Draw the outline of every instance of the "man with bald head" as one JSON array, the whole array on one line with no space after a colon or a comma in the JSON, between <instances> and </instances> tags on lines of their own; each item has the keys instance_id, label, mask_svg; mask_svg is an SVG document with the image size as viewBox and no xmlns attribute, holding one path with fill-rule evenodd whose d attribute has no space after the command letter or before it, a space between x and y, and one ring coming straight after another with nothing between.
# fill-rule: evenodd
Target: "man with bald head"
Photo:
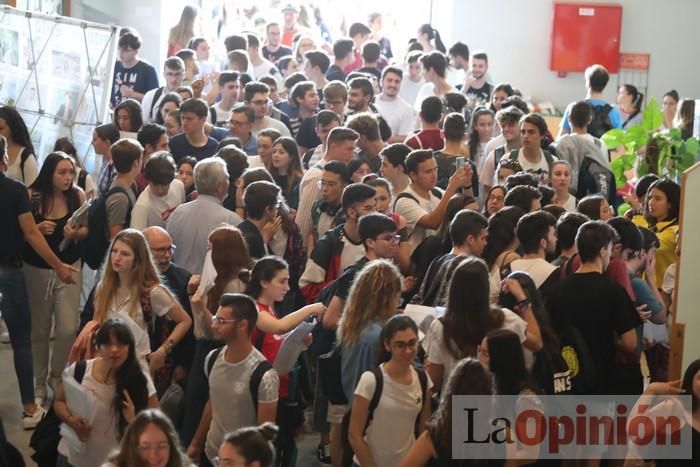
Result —
<instances>
[{"instance_id":1,"label":"man with bald head","mask_svg":"<svg viewBox=\"0 0 700 467\"><path fill-rule=\"evenodd\" d=\"M173 292L185 311L192 317L190 303L187 288L191 275L188 271L172 262L173 253L175 249L172 239L166 230L157 226L151 226L142 231L148 243L154 262L157 266L164 280L166 287ZM185 382L191 366L195 343L191 327L184 339L174 348L172 354L174 370L172 379L176 382ZM173 420L176 424L178 420Z\"/></svg>"}]
</instances>

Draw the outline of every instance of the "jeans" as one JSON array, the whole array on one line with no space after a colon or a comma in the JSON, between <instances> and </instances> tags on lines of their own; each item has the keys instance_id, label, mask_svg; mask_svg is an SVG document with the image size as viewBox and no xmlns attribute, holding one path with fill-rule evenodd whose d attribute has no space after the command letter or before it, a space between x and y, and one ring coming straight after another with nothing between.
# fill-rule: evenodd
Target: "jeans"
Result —
<instances>
[{"instance_id":1,"label":"jeans","mask_svg":"<svg viewBox=\"0 0 700 467\"><path fill-rule=\"evenodd\" d=\"M22 405L34 404L33 361L31 343L31 318L24 276L22 268L0 267L0 292L3 297L0 306L3 318L7 326L13 351L14 365L20 391Z\"/></svg>"}]
</instances>

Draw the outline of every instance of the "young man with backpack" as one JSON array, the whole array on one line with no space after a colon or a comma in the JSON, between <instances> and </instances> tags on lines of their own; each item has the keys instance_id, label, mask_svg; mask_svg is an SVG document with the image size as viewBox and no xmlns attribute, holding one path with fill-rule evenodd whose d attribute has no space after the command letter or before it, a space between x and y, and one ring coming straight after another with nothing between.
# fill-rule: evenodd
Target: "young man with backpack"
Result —
<instances>
[{"instance_id":1,"label":"young man with backpack","mask_svg":"<svg viewBox=\"0 0 700 467\"><path fill-rule=\"evenodd\" d=\"M220 89L221 99L209 108L208 122L215 126L226 128L228 126L230 113L232 109L238 101L240 90L239 73L232 71L224 71L219 74L218 83Z\"/></svg>"},{"instance_id":2,"label":"young man with backpack","mask_svg":"<svg viewBox=\"0 0 700 467\"><path fill-rule=\"evenodd\" d=\"M615 200L615 187L614 176L611 170L607 146L599 139L587 132L593 118L593 107L586 101L578 101L571 106L568 119L572 133L561 136L552 144L561 160L567 161L571 167L571 189L575 194L576 198L580 199L589 194L600 193L611 203Z\"/></svg>"},{"instance_id":3,"label":"young man with backpack","mask_svg":"<svg viewBox=\"0 0 700 467\"><path fill-rule=\"evenodd\" d=\"M580 369L573 379L574 392L578 394L611 394L615 355L618 348L626 352L635 352L637 345L636 328L641 321L624 288L604 276L612 255L613 244L617 242L618 235L614 229L602 221L588 221L580 227L576 237L576 244L582 265L575 272L552 287L546 306L554 328L562 341L563 354L570 368Z\"/></svg>"},{"instance_id":4,"label":"young man with backpack","mask_svg":"<svg viewBox=\"0 0 700 467\"><path fill-rule=\"evenodd\" d=\"M547 149L542 149L542 143L547 134L547 124L543 117L538 114L529 114L524 116L520 120L520 135L522 146L520 149L511 151L507 157L518 162L524 171L532 174L536 176L540 184L545 185L548 183L550 166L558 158Z\"/></svg>"},{"instance_id":5,"label":"young man with backpack","mask_svg":"<svg viewBox=\"0 0 700 467\"><path fill-rule=\"evenodd\" d=\"M142 164L143 147L136 140L128 139L122 139L114 144L111 149L113 163L117 172L117 176L113 182L106 196L105 202L109 239L113 238L122 230L129 227L133 207L136 202L136 194L133 188L137 175L141 172Z\"/></svg>"},{"instance_id":6,"label":"young man with backpack","mask_svg":"<svg viewBox=\"0 0 700 467\"><path fill-rule=\"evenodd\" d=\"M593 116L592 121L588 128L588 133L598 138L611 129L622 127L622 122L618 109L612 106L603 99L603 93L609 80L609 73L606 68L599 64L595 64L585 69L585 74L587 93L585 101L589 103L593 108ZM571 103L565 111L561 122L560 131L558 137L560 137L571 132L571 128L568 117L571 109Z\"/></svg>"},{"instance_id":7,"label":"young man with backpack","mask_svg":"<svg viewBox=\"0 0 700 467\"><path fill-rule=\"evenodd\" d=\"M142 116L144 124L155 120L155 116L162 98L167 94L174 91L182 85L185 77L185 65L183 60L178 57L170 57L164 63L164 68L163 72L166 82L165 86L149 90L143 97L142 104Z\"/></svg>"},{"instance_id":8,"label":"young man with backpack","mask_svg":"<svg viewBox=\"0 0 700 467\"><path fill-rule=\"evenodd\" d=\"M496 119L502 131L502 136L505 141L505 143L498 146L487 155L479 175L479 182L483 185L484 193L488 193L491 187L497 184L497 178L498 164L504 156L514 150L520 149L521 145L519 122L524 115L522 111L516 107L512 106L507 108L503 108L496 113Z\"/></svg>"},{"instance_id":9,"label":"young man with backpack","mask_svg":"<svg viewBox=\"0 0 700 467\"><path fill-rule=\"evenodd\" d=\"M258 313L255 302L247 295L235 293L222 295L216 315L212 317L212 328L217 339L224 343L223 347L211 351L206 358L204 367L209 386L209 400L206 404L198 429L187 450L190 459L202 459L200 465L215 465L215 459L225 434L242 427L259 425L265 422L275 423L279 390L279 377L261 352L254 347L251 341L251 336L256 326ZM241 391L238 385L243 385L246 389Z\"/></svg>"},{"instance_id":10,"label":"young man with backpack","mask_svg":"<svg viewBox=\"0 0 700 467\"><path fill-rule=\"evenodd\" d=\"M445 193L436 188L437 178L437 164L432 152L428 150L414 150L407 156L405 164L406 171L411 181L408 187L395 198L394 205L394 212L405 218L410 236L410 252L413 253L420 243L430 235L434 235L442 222L450 199L467 181L464 168L458 168L450 178Z\"/></svg>"}]
</instances>

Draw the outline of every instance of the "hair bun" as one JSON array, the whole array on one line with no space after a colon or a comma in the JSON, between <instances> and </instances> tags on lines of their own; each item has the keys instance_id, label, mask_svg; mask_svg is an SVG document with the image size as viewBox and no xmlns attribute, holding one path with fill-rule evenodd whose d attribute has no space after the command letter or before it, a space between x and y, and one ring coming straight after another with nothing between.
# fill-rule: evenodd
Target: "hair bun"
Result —
<instances>
[{"instance_id":1,"label":"hair bun","mask_svg":"<svg viewBox=\"0 0 700 467\"><path fill-rule=\"evenodd\" d=\"M279 430L278 426L270 422L266 422L257 428L258 432L268 441L274 441Z\"/></svg>"}]
</instances>

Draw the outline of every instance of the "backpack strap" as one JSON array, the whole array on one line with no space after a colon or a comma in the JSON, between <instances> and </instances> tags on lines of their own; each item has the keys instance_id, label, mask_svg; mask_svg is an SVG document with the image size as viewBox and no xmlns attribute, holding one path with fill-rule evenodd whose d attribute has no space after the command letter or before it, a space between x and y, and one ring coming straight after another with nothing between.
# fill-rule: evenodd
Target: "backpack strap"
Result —
<instances>
[{"instance_id":1,"label":"backpack strap","mask_svg":"<svg viewBox=\"0 0 700 467\"><path fill-rule=\"evenodd\" d=\"M550 166L555 162L555 160L554 156L550 150L546 149L542 149L542 152L549 167Z\"/></svg>"},{"instance_id":2,"label":"backpack strap","mask_svg":"<svg viewBox=\"0 0 700 467\"><path fill-rule=\"evenodd\" d=\"M144 318L145 323L148 325L153 321L153 315L150 294L150 289L142 293L139 300Z\"/></svg>"},{"instance_id":3,"label":"backpack strap","mask_svg":"<svg viewBox=\"0 0 700 467\"><path fill-rule=\"evenodd\" d=\"M505 154L506 148L505 144L494 149L494 171L498 170L498 165L500 161L503 157Z\"/></svg>"},{"instance_id":4,"label":"backpack strap","mask_svg":"<svg viewBox=\"0 0 700 467\"><path fill-rule=\"evenodd\" d=\"M519 149L515 149L509 152L508 157L510 160L517 160L518 158L519 153Z\"/></svg>"},{"instance_id":5,"label":"backpack strap","mask_svg":"<svg viewBox=\"0 0 700 467\"><path fill-rule=\"evenodd\" d=\"M207 378L210 376L212 370L215 363L223 348L224 347L219 347L212 352L207 364L206 374Z\"/></svg>"},{"instance_id":6,"label":"backpack strap","mask_svg":"<svg viewBox=\"0 0 700 467\"><path fill-rule=\"evenodd\" d=\"M398 201L403 198L408 198L416 202L417 203L419 203L418 199L414 196L412 194L405 192L401 192L403 193L399 193L394 201L394 209L392 210L396 211L396 206Z\"/></svg>"},{"instance_id":7,"label":"backpack strap","mask_svg":"<svg viewBox=\"0 0 700 467\"><path fill-rule=\"evenodd\" d=\"M375 387L374 392L369 404L367 420L365 426L365 431L373 419L374 410L375 411L380 401L383 389L383 374L381 369L382 368L378 367L371 370L375 378Z\"/></svg>"},{"instance_id":8,"label":"backpack strap","mask_svg":"<svg viewBox=\"0 0 700 467\"><path fill-rule=\"evenodd\" d=\"M153 100L151 103L151 106L149 112L149 118L153 119L153 111L156 105L156 104L163 93L164 91L164 87L161 87L156 90Z\"/></svg>"},{"instance_id":9,"label":"backpack strap","mask_svg":"<svg viewBox=\"0 0 700 467\"><path fill-rule=\"evenodd\" d=\"M262 348L263 346L266 333L261 331L260 329L256 329L258 333L255 342L253 343L255 348L260 351L262 352Z\"/></svg>"},{"instance_id":10,"label":"backpack strap","mask_svg":"<svg viewBox=\"0 0 700 467\"><path fill-rule=\"evenodd\" d=\"M22 178L24 182L25 174L24 168L27 160L31 155L32 154L31 152L28 148L24 148L21 153L20 156L20 169L22 174Z\"/></svg>"},{"instance_id":11,"label":"backpack strap","mask_svg":"<svg viewBox=\"0 0 700 467\"><path fill-rule=\"evenodd\" d=\"M74 369L74 373L73 377L79 384L83 381L86 370L86 361L84 360L80 360L76 362Z\"/></svg>"},{"instance_id":12,"label":"backpack strap","mask_svg":"<svg viewBox=\"0 0 700 467\"><path fill-rule=\"evenodd\" d=\"M423 404L427 397L427 393L428 379L426 371L422 368L414 368L418 375L420 385L421 389L421 403ZM421 409L418 414L416 418L415 425L415 429L416 439L419 435L419 430L420 418L422 414L423 410L421 405Z\"/></svg>"},{"instance_id":13,"label":"backpack strap","mask_svg":"<svg viewBox=\"0 0 700 467\"><path fill-rule=\"evenodd\" d=\"M259 389L262 379L266 372L273 368L271 364L266 360L262 360L256 367L251 375L249 385L250 395L251 395L256 412L257 413L259 399L258 394Z\"/></svg>"},{"instance_id":14,"label":"backpack strap","mask_svg":"<svg viewBox=\"0 0 700 467\"><path fill-rule=\"evenodd\" d=\"M216 126L217 122L217 115L216 111L213 106L209 108L209 111L212 125Z\"/></svg>"}]
</instances>

